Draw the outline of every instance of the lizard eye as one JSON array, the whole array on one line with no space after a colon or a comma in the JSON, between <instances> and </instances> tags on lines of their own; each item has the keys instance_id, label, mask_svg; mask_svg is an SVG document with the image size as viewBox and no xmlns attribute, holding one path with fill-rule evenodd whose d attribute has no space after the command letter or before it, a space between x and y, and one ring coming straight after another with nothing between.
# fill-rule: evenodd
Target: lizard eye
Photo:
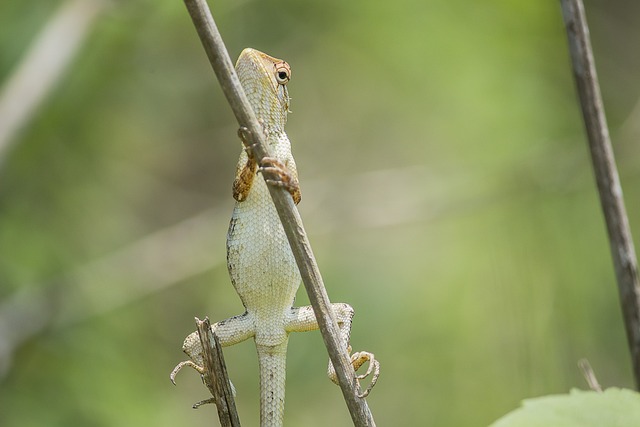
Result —
<instances>
[{"instance_id":1,"label":"lizard eye","mask_svg":"<svg viewBox=\"0 0 640 427\"><path fill-rule=\"evenodd\" d=\"M285 85L290 80L291 74L291 70L289 66L286 62L282 62L278 64L275 64L275 73L276 81L281 85Z\"/></svg>"}]
</instances>

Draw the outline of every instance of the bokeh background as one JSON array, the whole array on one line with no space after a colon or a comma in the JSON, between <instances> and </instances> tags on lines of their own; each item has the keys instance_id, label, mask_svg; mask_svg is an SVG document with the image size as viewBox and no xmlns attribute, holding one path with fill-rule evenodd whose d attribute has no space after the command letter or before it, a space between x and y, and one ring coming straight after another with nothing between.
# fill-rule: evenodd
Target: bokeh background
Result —
<instances>
[{"instance_id":1,"label":"bokeh background","mask_svg":"<svg viewBox=\"0 0 640 427\"><path fill-rule=\"evenodd\" d=\"M293 70L289 127L304 197L299 207L332 300L351 303L356 310L352 336L353 348L373 351L382 363L381 379L368 400L379 425L480 426L491 423L526 398L586 387L576 363L586 356L603 386L633 386L609 250L569 66L567 47L558 1L417 1L222 1L213 2L212 10L233 59L248 45L289 61ZM236 137L236 123L217 84L183 3L178 0L102 1L98 0L0 1L0 81L4 84L0 168L0 426L209 426L218 423L212 406L192 411L189 405L208 396L195 372L181 372L176 388L169 383L168 372L185 357L180 351L183 338L194 329L193 316L220 320L244 311L227 277L224 249L226 229L233 204L230 189L240 144ZM640 55L640 2L591 0L586 3L601 84L636 245L640 244ZM325 377L326 355L319 332L293 335L289 346L286 424L292 426L351 425L339 390ZM252 341L225 350L243 426L258 425L257 362ZM50 29L33 74L19 68L48 24ZM57 79L55 64L78 39ZM28 100L50 80L41 102ZM23 121L14 127L8 120L23 111ZM57 27L52 23L61 12L65 17ZM298 304L309 303L301 289Z\"/></svg>"}]
</instances>

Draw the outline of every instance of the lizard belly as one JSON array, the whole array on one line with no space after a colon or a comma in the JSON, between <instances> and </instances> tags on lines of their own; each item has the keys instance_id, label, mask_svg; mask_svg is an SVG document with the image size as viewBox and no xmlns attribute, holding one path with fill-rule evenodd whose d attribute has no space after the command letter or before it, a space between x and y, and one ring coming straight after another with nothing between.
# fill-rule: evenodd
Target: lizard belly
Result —
<instances>
[{"instance_id":1,"label":"lizard belly","mask_svg":"<svg viewBox=\"0 0 640 427\"><path fill-rule=\"evenodd\" d=\"M284 321L286 314L292 305L301 280L297 266L278 216L262 177L255 177L251 191L245 201L236 203L233 213L227 237L227 265L231 280L247 311L255 317L256 342L265 345L276 345L286 340L287 335L284 329ZM282 324L282 328L273 326Z\"/></svg>"}]
</instances>

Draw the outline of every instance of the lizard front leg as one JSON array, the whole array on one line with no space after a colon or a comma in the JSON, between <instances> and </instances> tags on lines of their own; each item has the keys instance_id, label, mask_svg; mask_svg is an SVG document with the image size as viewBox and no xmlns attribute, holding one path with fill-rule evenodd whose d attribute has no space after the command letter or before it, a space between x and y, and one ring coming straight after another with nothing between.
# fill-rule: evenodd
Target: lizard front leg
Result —
<instances>
[{"instance_id":1,"label":"lizard front leg","mask_svg":"<svg viewBox=\"0 0 640 427\"><path fill-rule=\"evenodd\" d=\"M246 200L254 180L257 168L257 163L251 158L247 158L247 160L237 173L233 183L233 187L232 190L234 199L239 202Z\"/></svg>"},{"instance_id":2,"label":"lizard front leg","mask_svg":"<svg viewBox=\"0 0 640 427\"><path fill-rule=\"evenodd\" d=\"M251 146L248 142L248 129L242 127L238 130L238 134L246 148L241 154L236 169L235 177L232 188L234 199L239 202L246 200L253 183L257 169L257 164L251 151Z\"/></svg>"},{"instance_id":3,"label":"lizard front leg","mask_svg":"<svg viewBox=\"0 0 640 427\"><path fill-rule=\"evenodd\" d=\"M303 332L320 329L311 305L303 307L292 307L286 322L285 327L287 332ZM379 362L375 358L373 353L363 351L351 354L351 363L356 371L368 361L369 365L367 370L364 374L356 375L356 380L362 380L372 375L370 383L365 390L359 397L366 397L375 385L379 376L380 370ZM340 332L341 345L350 353L352 349L349 343L350 339L351 325L354 314L353 308L349 305L345 303L332 303L332 308L336 316ZM335 369L331 361L329 361L328 370L328 376L334 383L338 384Z\"/></svg>"},{"instance_id":4,"label":"lizard front leg","mask_svg":"<svg viewBox=\"0 0 640 427\"><path fill-rule=\"evenodd\" d=\"M286 164L275 158L269 157L264 157L261 162L258 171L263 173L265 172L276 175L277 180L269 179L266 180L267 184L284 188L290 193L296 205L301 201L301 192L297 178L294 173L289 172Z\"/></svg>"},{"instance_id":5,"label":"lizard front leg","mask_svg":"<svg viewBox=\"0 0 640 427\"><path fill-rule=\"evenodd\" d=\"M236 176L233 183L233 196L236 201L241 202L246 200L253 183L257 171L262 173L266 172L276 176L276 179L266 179L267 184L284 188L291 194L296 206L301 200L301 192L298 180L296 166L291 156L285 163L274 157L265 157L261 160L259 169L252 151L253 144L250 143L250 131L245 127L240 127L238 131L238 135L243 142L245 149L241 155L236 170Z\"/></svg>"}]
</instances>

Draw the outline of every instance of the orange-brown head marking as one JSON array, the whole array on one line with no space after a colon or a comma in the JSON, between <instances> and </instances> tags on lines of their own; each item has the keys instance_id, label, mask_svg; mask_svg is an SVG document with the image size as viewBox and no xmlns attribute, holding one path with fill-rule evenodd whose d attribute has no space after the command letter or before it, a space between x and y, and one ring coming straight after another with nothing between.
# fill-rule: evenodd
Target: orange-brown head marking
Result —
<instances>
[{"instance_id":1,"label":"orange-brown head marking","mask_svg":"<svg viewBox=\"0 0 640 427\"><path fill-rule=\"evenodd\" d=\"M236 70L241 83L257 117L270 128L264 131L283 131L289 109L290 100L286 86L291 77L291 68L285 61L272 57L254 49L248 48L242 51L236 64Z\"/></svg>"}]
</instances>

